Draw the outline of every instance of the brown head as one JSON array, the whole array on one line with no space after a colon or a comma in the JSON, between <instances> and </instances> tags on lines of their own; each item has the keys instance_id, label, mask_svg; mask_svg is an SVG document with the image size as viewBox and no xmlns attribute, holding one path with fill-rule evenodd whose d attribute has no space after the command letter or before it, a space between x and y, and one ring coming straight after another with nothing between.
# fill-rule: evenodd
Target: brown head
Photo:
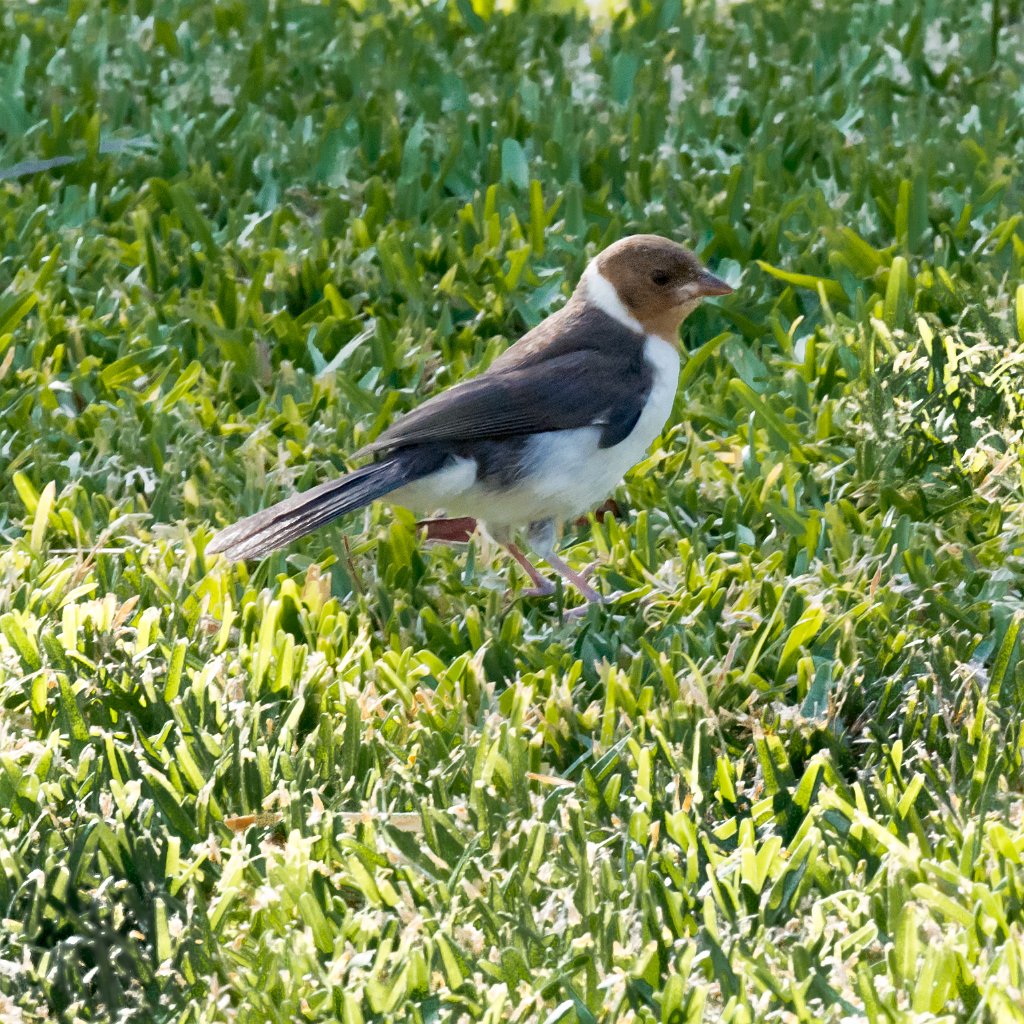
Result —
<instances>
[{"instance_id":1,"label":"brown head","mask_svg":"<svg viewBox=\"0 0 1024 1024\"><path fill-rule=\"evenodd\" d=\"M676 344L679 325L704 297L729 294L733 289L706 269L692 252L671 240L655 235L635 235L621 239L605 249L592 260L581 282L586 289L586 299L608 307L614 306L614 299L606 285L611 286L621 306L617 318L623 320L622 312L640 324L645 334L656 334ZM606 312L616 315L610 307Z\"/></svg>"}]
</instances>

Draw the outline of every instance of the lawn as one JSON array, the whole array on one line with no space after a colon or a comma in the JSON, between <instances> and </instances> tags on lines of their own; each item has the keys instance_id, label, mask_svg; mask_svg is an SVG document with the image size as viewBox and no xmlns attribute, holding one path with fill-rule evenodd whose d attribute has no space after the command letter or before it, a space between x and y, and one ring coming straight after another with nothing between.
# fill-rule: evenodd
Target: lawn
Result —
<instances>
[{"instance_id":1,"label":"lawn","mask_svg":"<svg viewBox=\"0 0 1024 1024\"><path fill-rule=\"evenodd\" d=\"M0 25L0 1020L73 1022L530 1021L543 1022L1024 1022L1024 8L1019 0L787 0L605 4L298 0L6 0ZM522 597L523 578L493 544L425 545L411 516L381 506L351 517L258 564L232 565L203 551L217 527L331 475L401 412L484 365L562 302L594 251L635 230L688 242L737 292L691 317L681 333L687 354L671 427L615 494L622 514L568 525L562 552L575 567L598 560L598 587L627 596L574 622L561 616L576 596Z\"/></svg>"}]
</instances>

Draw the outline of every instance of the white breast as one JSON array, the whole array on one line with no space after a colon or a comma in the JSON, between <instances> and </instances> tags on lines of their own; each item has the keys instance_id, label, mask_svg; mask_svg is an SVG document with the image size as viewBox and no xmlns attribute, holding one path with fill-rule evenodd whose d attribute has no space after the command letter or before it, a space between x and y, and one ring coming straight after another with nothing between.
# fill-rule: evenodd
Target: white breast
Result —
<instances>
[{"instance_id":1,"label":"white breast","mask_svg":"<svg viewBox=\"0 0 1024 1024\"><path fill-rule=\"evenodd\" d=\"M677 390L680 366L679 351L674 345L655 335L650 335L645 342L644 351L645 358L652 370L652 386L643 410L632 432L619 444L610 449L600 450L599 455L612 455L609 467L614 463L616 475L604 492L604 496L617 484L631 467L644 458L651 444L661 433L671 414Z\"/></svg>"},{"instance_id":2,"label":"white breast","mask_svg":"<svg viewBox=\"0 0 1024 1024\"><path fill-rule=\"evenodd\" d=\"M553 476L560 476L562 493L566 500L566 507L552 512L555 518L563 518L592 510L603 502L631 468L645 457L652 443L661 433L671 413L677 388L680 364L679 353L675 347L657 336L649 336L645 343L645 357L652 370L652 386L638 421L628 436L615 446L603 449L598 446L601 431L592 428L564 433L579 435L574 439L557 433L544 436L552 448L550 462ZM567 478L566 466L572 467Z\"/></svg>"},{"instance_id":3,"label":"white breast","mask_svg":"<svg viewBox=\"0 0 1024 1024\"><path fill-rule=\"evenodd\" d=\"M600 426L538 434L531 443L525 461L528 468L524 480L512 488L498 491L471 482L475 474L470 471L471 460L461 460L441 473L424 479L394 495L402 505L442 507L451 515L473 515L497 531L523 526L547 518L562 520L591 510L602 503L632 466L643 459L652 442L659 436L670 415L677 388L680 362L677 348L658 336L648 336L643 352L652 372L652 386L641 414L632 432L615 447L599 448Z\"/></svg>"}]
</instances>

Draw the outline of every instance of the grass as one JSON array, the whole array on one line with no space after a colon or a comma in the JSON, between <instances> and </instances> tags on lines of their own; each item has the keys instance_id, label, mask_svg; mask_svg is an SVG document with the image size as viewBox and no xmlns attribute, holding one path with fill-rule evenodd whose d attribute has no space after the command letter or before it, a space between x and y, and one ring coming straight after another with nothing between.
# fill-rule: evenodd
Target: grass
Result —
<instances>
[{"instance_id":1,"label":"grass","mask_svg":"<svg viewBox=\"0 0 1024 1024\"><path fill-rule=\"evenodd\" d=\"M10 1L0 12L0 1016L13 1021L660 1021L1024 1021L1024 754L1022 369L1024 365L1024 42L1019 1L637 1L612 16L558 4L336 2ZM559 304L596 248L636 229L689 240L738 292L691 317L674 425L616 495L626 515L569 529L564 548L575 565L600 558L599 585L630 596L571 625L559 617L564 600L507 599L514 572L495 550L424 547L409 516L377 508L247 568L203 555L215 527L329 475L398 413L484 364Z\"/></svg>"}]
</instances>

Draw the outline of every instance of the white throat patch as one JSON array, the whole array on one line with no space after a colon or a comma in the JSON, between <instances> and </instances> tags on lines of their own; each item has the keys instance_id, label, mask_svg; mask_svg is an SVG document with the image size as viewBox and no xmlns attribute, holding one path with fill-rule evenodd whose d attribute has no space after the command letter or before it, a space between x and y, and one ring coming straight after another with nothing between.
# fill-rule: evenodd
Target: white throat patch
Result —
<instances>
[{"instance_id":1,"label":"white throat patch","mask_svg":"<svg viewBox=\"0 0 1024 1024\"><path fill-rule=\"evenodd\" d=\"M642 324L630 313L622 302L613 284L600 273L595 259L589 263L580 280L585 283L587 299L603 312L630 329L641 334L645 333Z\"/></svg>"}]
</instances>

